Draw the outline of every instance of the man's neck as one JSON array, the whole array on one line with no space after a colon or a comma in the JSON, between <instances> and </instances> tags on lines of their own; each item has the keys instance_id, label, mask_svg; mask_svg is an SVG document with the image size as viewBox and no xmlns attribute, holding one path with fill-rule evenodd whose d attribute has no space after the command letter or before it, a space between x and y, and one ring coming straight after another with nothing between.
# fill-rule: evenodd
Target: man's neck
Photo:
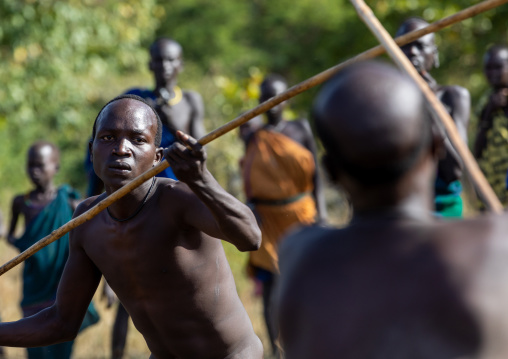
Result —
<instances>
[{"instance_id":1,"label":"man's neck","mask_svg":"<svg viewBox=\"0 0 508 359\"><path fill-rule=\"evenodd\" d=\"M411 219L425 222L432 219L433 199L433 188L431 176L422 175L418 176L408 176L394 183L372 187L365 186L357 187L351 193L351 200L354 212L353 221L363 221L368 218L376 218Z\"/></svg>"},{"instance_id":2,"label":"man's neck","mask_svg":"<svg viewBox=\"0 0 508 359\"><path fill-rule=\"evenodd\" d=\"M118 218L124 218L128 216L133 213L133 209L135 210L142 203L153 184L155 184L153 178L151 178L118 200L110 206L110 211ZM118 187L114 186L107 186L106 184L105 189L106 195L108 196L120 189L122 186ZM150 190L153 194L154 189Z\"/></svg>"},{"instance_id":3,"label":"man's neck","mask_svg":"<svg viewBox=\"0 0 508 359\"><path fill-rule=\"evenodd\" d=\"M267 127L274 128L278 128L278 126L281 126L284 122L282 115L278 116L270 116L268 113L267 116Z\"/></svg>"},{"instance_id":4,"label":"man's neck","mask_svg":"<svg viewBox=\"0 0 508 359\"><path fill-rule=\"evenodd\" d=\"M368 208L364 208L361 210L356 210L353 205L353 217L350 224L370 223L375 222L398 221L396 222L407 221L425 223L430 223L433 219L432 211L424 206L418 206L413 204L406 203L392 206L381 206Z\"/></svg>"},{"instance_id":5,"label":"man's neck","mask_svg":"<svg viewBox=\"0 0 508 359\"><path fill-rule=\"evenodd\" d=\"M36 186L35 190L33 192L34 195L39 196L44 196L53 194L55 191L55 187L53 183L52 182L43 186Z\"/></svg>"},{"instance_id":6,"label":"man's neck","mask_svg":"<svg viewBox=\"0 0 508 359\"><path fill-rule=\"evenodd\" d=\"M175 79L168 82L161 83L157 83L155 88L155 92L160 92L162 88L163 89L167 91L171 94L174 90L174 88L177 84L177 80Z\"/></svg>"}]
</instances>

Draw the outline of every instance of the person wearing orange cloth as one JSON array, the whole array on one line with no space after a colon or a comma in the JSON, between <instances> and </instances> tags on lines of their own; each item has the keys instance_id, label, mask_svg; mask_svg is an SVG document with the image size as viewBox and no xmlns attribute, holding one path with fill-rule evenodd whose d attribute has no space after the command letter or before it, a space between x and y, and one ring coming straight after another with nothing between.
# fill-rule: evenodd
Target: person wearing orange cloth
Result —
<instances>
[{"instance_id":1,"label":"person wearing orange cloth","mask_svg":"<svg viewBox=\"0 0 508 359\"><path fill-rule=\"evenodd\" d=\"M244 182L244 187L248 203L255 214L262 232L262 243L260 249L250 253L248 268L249 274L254 277L257 285L262 290L265 319L273 351L277 355L275 340L277 336L277 329L271 319L271 307L270 302L272 286L279 271L277 252L279 241L290 228L296 225L305 225L323 221L326 217L325 201L322 195L315 158L315 144L308 120L287 121L283 119L284 102L266 111L267 124L254 132L248 139L245 156L242 162L242 175ZM274 74L266 77L261 85L260 103L287 90L287 83L283 77Z\"/></svg>"}]
</instances>

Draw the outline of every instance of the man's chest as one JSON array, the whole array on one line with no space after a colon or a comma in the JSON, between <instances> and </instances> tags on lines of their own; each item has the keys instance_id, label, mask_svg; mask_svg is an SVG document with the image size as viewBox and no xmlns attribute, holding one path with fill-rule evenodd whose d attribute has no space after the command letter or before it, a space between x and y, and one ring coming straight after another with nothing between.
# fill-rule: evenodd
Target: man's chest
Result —
<instances>
[{"instance_id":1,"label":"man's chest","mask_svg":"<svg viewBox=\"0 0 508 359\"><path fill-rule=\"evenodd\" d=\"M176 130L181 130L188 133L191 131L191 126L193 110L189 103L183 99L179 104L172 106L163 106L160 110L161 119L167 126Z\"/></svg>"}]
</instances>

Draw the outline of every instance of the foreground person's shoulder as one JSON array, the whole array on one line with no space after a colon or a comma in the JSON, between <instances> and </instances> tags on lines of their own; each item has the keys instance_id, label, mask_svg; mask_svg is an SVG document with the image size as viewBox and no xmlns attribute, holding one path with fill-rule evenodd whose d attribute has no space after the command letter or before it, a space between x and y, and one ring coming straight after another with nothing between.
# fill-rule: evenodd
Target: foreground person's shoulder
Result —
<instances>
[{"instance_id":1,"label":"foreground person's shoulder","mask_svg":"<svg viewBox=\"0 0 508 359\"><path fill-rule=\"evenodd\" d=\"M288 234L281 242L279 252L280 257L282 262L284 257L289 258L293 258L303 256L307 256L312 249L316 247L317 243L323 240L330 238L337 229L320 225L311 225L309 226L303 226L297 227L290 232Z\"/></svg>"},{"instance_id":2,"label":"foreground person's shoulder","mask_svg":"<svg viewBox=\"0 0 508 359\"><path fill-rule=\"evenodd\" d=\"M159 176L156 180L157 191L164 196L176 196L181 195L192 192L187 185L183 182L175 180L168 178L159 178Z\"/></svg>"},{"instance_id":3,"label":"foreground person's shoulder","mask_svg":"<svg viewBox=\"0 0 508 359\"><path fill-rule=\"evenodd\" d=\"M74 213L74 217L78 216L82 214L92 208L96 205L101 201L107 197L105 193L102 193L102 194L94 196L89 197L83 200L77 205L75 210Z\"/></svg>"}]
</instances>

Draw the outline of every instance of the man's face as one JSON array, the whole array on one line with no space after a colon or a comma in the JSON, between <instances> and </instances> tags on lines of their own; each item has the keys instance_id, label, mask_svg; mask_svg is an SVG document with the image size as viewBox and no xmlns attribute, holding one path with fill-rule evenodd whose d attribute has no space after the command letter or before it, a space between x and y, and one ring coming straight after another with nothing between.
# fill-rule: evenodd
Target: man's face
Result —
<instances>
[{"instance_id":1,"label":"man's face","mask_svg":"<svg viewBox=\"0 0 508 359\"><path fill-rule=\"evenodd\" d=\"M508 87L508 49L497 49L499 50L494 50L486 55L484 63L484 69L485 75L488 81L492 87L497 88L504 88Z\"/></svg>"},{"instance_id":2,"label":"man's face","mask_svg":"<svg viewBox=\"0 0 508 359\"><path fill-rule=\"evenodd\" d=\"M288 86L284 82L280 81L270 81L262 84L261 88L261 92L259 100L260 103L267 101L267 100L280 94L286 90ZM273 107L267 111L267 114L276 117L281 115L285 105L285 102L282 103Z\"/></svg>"},{"instance_id":3,"label":"man's face","mask_svg":"<svg viewBox=\"0 0 508 359\"><path fill-rule=\"evenodd\" d=\"M44 188L51 182L58 170L58 161L52 147L48 145L32 147L29 151L28 156L27 171L30 179L36 187Z\"/></svg>"},{"instance_id":4,"label":"man's face","mask_svg":"<svg viewBox=\"0 0 508 359\"><path fill-rule=\"evenodd\" d=\"M157 84L166 84L172 82L182 70L182 50L179 44L173 41L161 41L152 49L151 54L150 68L154 74Z\"/></svg>"},{"instance_id":5,"label":"man's face","mask_svg":"<svg viewBox=\"0 0 508 359\"><path fill-rule=\"evenodd\" d=\"M161 149L156 148L154 142L157 130L157 120L152 110L142 102L131 99L121 99L112 103L105 108L97 121L95 138L91 146L92 159L95 171L99 178L108 186L116 188L123 186L134 178L148 170L160 161L162 157Z\"/></svg>"},{"instance_id":6,"label":"man's face","mask_svg":"<svg viewBox=\"0 0 508 359\"><path fill-rule=\"evenodd\" d=\"M429 34L401 47L401 49L415 67L420 74L430 71L434 67L437 54L437 49L435 43L433 34ZM406 27L404 32L397 34L402 35L409 32L417 30L426 26L424 23L414 22L410 22Z\"/></svg>"}]
</instances>

